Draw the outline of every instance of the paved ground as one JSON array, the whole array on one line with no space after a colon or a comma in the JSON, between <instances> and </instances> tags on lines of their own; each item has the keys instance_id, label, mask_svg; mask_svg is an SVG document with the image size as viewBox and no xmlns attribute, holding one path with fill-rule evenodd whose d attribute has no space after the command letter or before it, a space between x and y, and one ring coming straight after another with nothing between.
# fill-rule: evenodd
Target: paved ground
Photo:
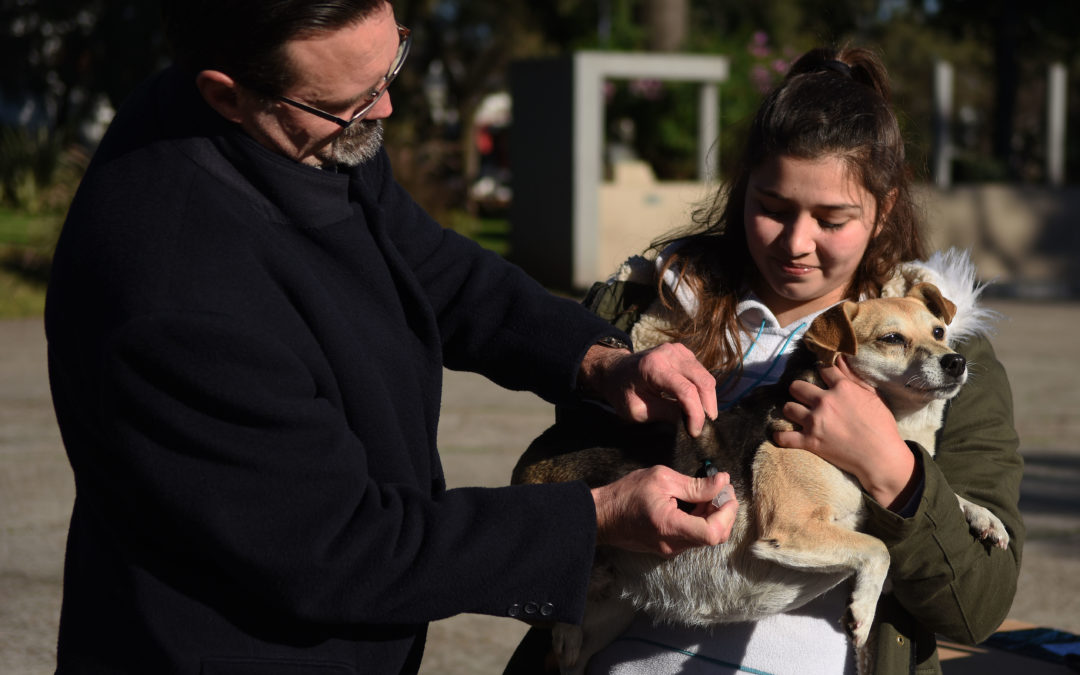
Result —
<instances>
[{"instance_id":1,"label":"paved ground","mask_svg":"<svg viewBox=\"0 0 1080 675\"><path fill-rule=\"evenodd\" d=\"M1021 504L1029 529L1024 566L1011 619L1080 632L1080 449L1080 357L1075 333L1080 332L1080 305L997 300L991 304L1009 318L1001 323L995 345L1012 378L1018 427L1027 464ZM0 674L35 675L52 672L65 531L74 488L50 407L45 367L45 348L40 321L0 321ZM506 482L519 452L552 421L551 408L531 395L505 392L475 376L448 372L441 431L441 446L449 482L453 485L498 485ZM512 620L464 615L433 624L423 672L430 675L498 674L524 629ZM950 666L946 673L969 672Z\"/></svg>"}]
</instances>

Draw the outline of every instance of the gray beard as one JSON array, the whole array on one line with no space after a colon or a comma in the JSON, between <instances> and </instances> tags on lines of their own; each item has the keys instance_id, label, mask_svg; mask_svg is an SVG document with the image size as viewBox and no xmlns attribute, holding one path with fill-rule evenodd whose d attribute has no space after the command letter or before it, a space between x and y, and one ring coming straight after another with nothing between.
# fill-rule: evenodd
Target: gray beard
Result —
<instances>
[{"instance_id":1,"label":"gray beard","mask_svg":"<svg viewBox=\"0 0 1080 675\"><path fill-rule=\"evenodd\" d=\"M375 157L383 143L383 128L381 120L359 120L345 129L329 144L316 155L322 161L324 166L337 165L352 167L367 161Z\"/></svg>"}]
</instances>

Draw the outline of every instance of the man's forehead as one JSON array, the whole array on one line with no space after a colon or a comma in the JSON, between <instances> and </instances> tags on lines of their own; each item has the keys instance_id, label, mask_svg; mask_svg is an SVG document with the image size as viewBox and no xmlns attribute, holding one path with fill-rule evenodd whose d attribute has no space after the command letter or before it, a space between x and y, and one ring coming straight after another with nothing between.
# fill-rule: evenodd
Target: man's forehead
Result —
<instances>
[{"instance_id":1,"label":"man's forehead","mask_svg":"<svg viewBox=\"0 0 1080 675\"><path fill-rule=\"evenodd\" d=\"M355 87L366 88L376 83L390 65L399 44L397 27L391 5L384 3L380 9L359 21L334 30L322 31L293 39L286 43L285 52L294 80L315 90Z\"/></svg>"}]
</instances>

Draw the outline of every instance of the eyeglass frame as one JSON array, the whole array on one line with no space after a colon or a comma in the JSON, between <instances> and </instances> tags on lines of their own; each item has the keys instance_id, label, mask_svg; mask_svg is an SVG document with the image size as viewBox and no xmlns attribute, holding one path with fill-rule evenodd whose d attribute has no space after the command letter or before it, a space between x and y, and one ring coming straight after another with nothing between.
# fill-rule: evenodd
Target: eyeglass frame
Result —
<instances>
[{"instance_id":1,"label":"eyeglass frame","mask_svg":"<svg viewBox=\"0 0 1080 675\"><path fill-rule=\"evenodd\" d=\"M370 93L374 97L354 114L352 118L347 120L309 105L294 100L281 95L274 95L275 99L326 120L331 121L346 129L370 113L387 91L402 69L409 53L412 40L411 29L397 23L400 42L396 56L389 73L382 77L382 82L374 87Z\"/></svg>"}]
</instances>

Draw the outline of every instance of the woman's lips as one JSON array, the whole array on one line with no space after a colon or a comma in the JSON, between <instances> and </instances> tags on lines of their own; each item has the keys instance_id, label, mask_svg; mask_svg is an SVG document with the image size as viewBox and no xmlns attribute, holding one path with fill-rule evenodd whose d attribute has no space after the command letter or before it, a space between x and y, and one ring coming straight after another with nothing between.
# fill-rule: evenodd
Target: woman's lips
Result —
<instances>
[{"instance_id":1,"label":"woman's lips","mask_svg":"<svg viewBox=\"0 0 1080 675\"><path fill-rule=\"evenodd\" d=\"M808 274L814 271L816 268L798 263L789 261L777 261L778 267L783 273L795 276L800 276Z\"/></svg>"}]
</instances>

